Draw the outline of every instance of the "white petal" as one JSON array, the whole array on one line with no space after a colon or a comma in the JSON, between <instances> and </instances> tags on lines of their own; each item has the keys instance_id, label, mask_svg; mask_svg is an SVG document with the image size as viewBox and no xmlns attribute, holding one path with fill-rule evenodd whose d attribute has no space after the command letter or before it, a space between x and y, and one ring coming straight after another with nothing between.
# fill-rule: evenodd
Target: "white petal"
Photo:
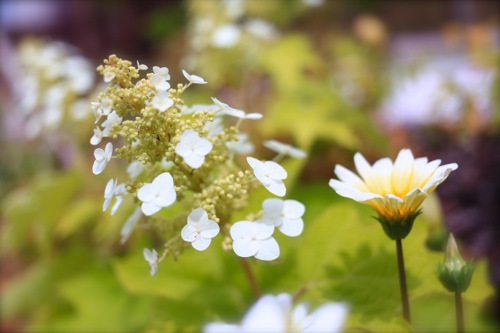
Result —
<instances>
[{"instance_id":1,"label":"white petal","mask_svg":"<svg viewBox=\"0 0 500 333\"><path fill-rule=\"evenodd\" d=\"M189 242L193 242L196 238L198 234L198 232L194 225L192 224L186 224L181 231L181 237L184 241Z\"/></svg>"},{"instance_id":2,"label":"white petal","mask_svg":"<svg viewBox=\"0 0 500 333\"><path fill-rule=\"evenodd\" d=\"M393 189L395 193L402 193L409 188L409 184L412 180L414 167L414 158L411 150L407 149L402 149L399 153L394 163L394 167L392 175L392 183Z\"/></svg>"},{"instance_id":3,"label":"white petal","mask_svg":"<svg viewBox=\"0 0 500 333\"><path fill-rule=\"evenodd\" d=\"M219 233L220 229L219 225L214 221L210 220L207 221L200 224L201 233L202 237L207 238L212 238L216 236Z\"/></svg>"},{"instance_id":4,"label":"white petal","mask_svg":"<svg viewBox=\"0 0 500 333\"><path fill-rule=\"evenodd\" d=\"M270 261L275 259L279 257L280 253L279 245L278 244L275 239L271 237L271 238L264 240L257 241L259 242L259 248L256 254L255 253L255 258L259 259L260 260Z\"/></svg>"},{"instance_id":5,"label":"white petal","mask_svg":"<svg viewBox=\"0 0 500 333\"><path fill-rule=\"evenodd\" d=\"M255 255L259 249L259 248L255 241L250 241L240 240L238 239L233 241L233 250L238 256L243 257L249 257Z\"/></svg>"},{"instance_id":6,"label":"white petal","mask_svg":"<svg viewBox=\"0 0 500 333\"><path fill-rule=\"evenodd\" d=\"M262 204L262 207L264 211L264 215L270 217L279 217L283 211L284 203L284 201L280 199L275 198L271 198L269 199L265 199Z\"/></svg>"},{"instance_id":7,"label":"white petal","mask_svg":"<svg viewBox=\"0 0 500 333\"><path fill-rule=\"evenodd\" d=\"M265 183L264 185L268 191L277 196L283 197L286 193L286 188L284 184L281 180L275 180L277 181L272 181L266 185Z\"/></svg>"},{"instance_id":8,"label":"white petal","mask_svg":"<svg viewBox=\"0 0 500 333\"><path fill-rule=\"evenodd\" d=\"M96 161L98 160L94 161L92 170L95 175L99 174L105 169L106 163L105 161Z\"/></svg>"},{"instance_id":9,"label":"white petal","mask_svg":"<svg viewBox=\"0 0 500 333\"><path fill-rule=\"evenodd\" d=\"M112 208L110 214L113 216L117 211L121 205L123 201L123 196L116 196L116 200L115 203Z\"/></svg>"},{"instance_id":10,"label":"white petal","mask_svg":"<svg viewBox=\"0 0 500 333\"><path fill-rule=\"evenodd\" d=\"M243 331L240 326L234 324L218 323L210 323L206 325L205 325L203 329L203 333L239 333L239 332L243 333Z\"/></svg>"},{"instance_id":11,"label":"white petal","mask_svg":"<svg viewBox=\"0 0 500 333\"><path fill-rule=\"evenodd\" d=\"M294 219L284 218L281 226L279 226L279 230L284 234L290 237L295 237L301 234L303 230L304 226L304 223L302 219Z\"/></svg>"},{"instance_id":12,"label":"white petal","mask_svg":"<svg viewBox=\"0 0 500 333\"><path fill-rule=\"evenodd\" d=\"M208 140L203 138L201 138L196 147L196 153L200 155L206 155L211 151L213 147L212 143Z\"/></svg>"},{"instance_id":13,"label":"white petal","mask_svg":"<svg viewBox=\"0 0 500 333\"><path fill-rule=\"evenodd\" d=\"M247 159L247 161L252 168L254 169L256 168L263 167L264 163L252 157L248 156Z\"/></svg>"},{"instance_id":14,"label":"white petal","mask_svg":"<svg viewBox=\"0 0 500 333\"><path fill-rule=\"evenodd\" d=\"M382 196L378 194L369 192L362 192L355 188L345 183L339 181L335 179L331 179L329 182L329 186L333 188L339 195L361 202L365 202L371 200L375 198L382 198Z\"/></svg>"},{"instance_id":15,"label":"white petal","mask_svg":"<svg viewBox=\"0 0 500 333\"><path fill-rule=\"evenodd\" d=\"M203 165L205 158L204 156L197 155L195 154L191 154L193 155L185 156L184 155L184 160L186 164L188 164L191 168L195 169L199 168Z\"/></svg>"},{"instance_id":16,"label":"white petal","mask_svg":"<svg viewBox=\"0 0 500 333\"><path fill-rule=\"evenodd\" d=\"M334 333L341 332L348 313L348 308L345 304L337 303L335 304L329 303L321 306L307 317L304 319L303 324L304 324L302 332L306 333Z\"/></svg>"},{"instance_id":17,"label":"white petal","mask_svg":"<svg viewBox=\"0 0 500 333\"><path fill-rule=\"evenodd\" d=\"M305 206L301 203L299 201L293 200L286 200L284 203L284 209L283 207L284 214L286 217L291 218L300 218L305 212Z\"/></svg>"},{"instance_id":18,"label":"white petal","mask_svg":"<svg viewBox=\"0 0 500 333\"><path fill-rule=\"evenodd\" d=\"M119 243L124 244L129 237L136 224L138 223L142 215L141 209L138 206L127 220L123 226L120 232L121 238Z\"/></svg>"},{"instance_id":19,"label":"white petal","mask_svg":"<svg viewBox=\"0 0 500 333\"><path fill-rule=\"evenodd\" d=\"M356 153L354 156L354 160L356 169L358 173L365 182L366 184L367 179L371 179L372 173L371 167L369 163L366 160L361 153Z\"/></svg>"},{"instance_id":20,"label":"white petal","mask_svg":"<svg viewBox=\"0 0 500 333\"><path fill-rule=\"evenodd\" d=\"M153 200L154 200L155 196L154 189L153 185L150 183L146 183L138 190L137 195L138 199L144 202L149 202Z\"/></svg>"},{"instance_id":21,"label":"white petal","mask_svg":"<svg viewBox=\"0 0 500 333\"><path fill-rule=\"evenodd\" d=\"M192 243L193 248L199 251L202 251L208 248L211 242L211 239L209 239L202 237L197 237Z\"/></svg>"},{"instance_id":22,"label":"white petal","mask_svg":"<svg viewBox=\"0 0 500 333\"><path fill-rule=\"evenodd\" d=\"M281 180L286 179L287 175L286 171L282 166L275 162L271 161L268 161L264 162L265 169L270 173L270 177L274 179L278 179Z\"/></svg>"},{"instance_id":23,"label":"white petal","mask_svg":"<svg viewBox=\"0 0 500 333\"><path fill-rule=\"evenodd\" d=\"M246 221L240 221L233 224L230 229L230 235L233 240L251 236L254 232L255 228L252 222Z\"/></svg>"},{"instance_id":24,"label":"white petal","mask_svg":"<svg viewBox=\"0 0 500 333\"><path fill-rule=\"evenodd\" d=\"M265 295L258 300L250 309L242 320L242 327L245 332L258 332L262 333L275 332L285 332L287 323L287 315L283 310L281 305L273 295Z\"/></svg>"},{"instance_id":25,"label":"white petal","mask_svg":"<svg viewBox=\"0 0 500 333\"><path fill-rule=\"evenodd\" d=\"M208 216L206 212L203 208L197 208L193 210L188 217L188 222L193 222L191 223L197 222L204 221L208 220Z\"/></svg>"},{"instance_id":26,"label":"white petal","mask_svg":"<svg viewBox=\"0 0 500 333\"><path fill-rule=\"evenodd\" d=\"M174 184L173 181L173 179L170 173L168 172L164 172L156 177L153 181L153 184L162 187L172 188Z\"/></svg>"},{"instance_id":27,"label":"white petal","mask_svg":"<svg viewBox=\"0 0 500 333\"><path fill-rule=\"evenodd\" d=\"M160 210L162 208L158 206L153 202L143 202L143 203L141 206L142 211L146 216L150 216L154 214Z\"/></svg>"}]
</instances>

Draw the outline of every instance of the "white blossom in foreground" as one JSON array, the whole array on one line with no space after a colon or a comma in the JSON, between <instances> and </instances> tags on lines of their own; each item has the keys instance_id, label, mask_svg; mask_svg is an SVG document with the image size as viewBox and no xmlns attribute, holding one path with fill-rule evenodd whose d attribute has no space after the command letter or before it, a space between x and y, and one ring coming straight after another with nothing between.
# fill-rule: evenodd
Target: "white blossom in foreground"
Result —
<instances>
[{"instance_id":1,"label":"white blossom in foreground","mask_svg":"<svg viewBox=\"0 0 500 333\"><path fill-rule=\"evenodd\" d=\"M452 171L458 168L457 164L453 163L440 166L441 160L428 161L426 157L415 159L410 149L403 149L399 153L394 163L388 158L383 158L377 161L371 166L359 152L355 154L354 159L356 168L360 176L339 165L336 166L334 171L340 180L331 179L329 185L340 195L370 205L378 212L380 216L388 220L400 220L416 213L418 209L427 196L434 191L436 187L444 181Z\"/></svg>"},{"instance_id":2,"label":"white blossom in foreground","mask_svg":"<svg viewBox=\"0 0 500 333\"><path fill-rule=\"evenodd\" d=\"M93 164L92 170L95 175L100 174L105 168L107 164L110 160L112 156L113 148L112 142L108 142L105 147L105 149L99 148L95 149L94 154L95 160Z\"/></svg>"},{"instance_id":3,"label":"white blossom in foreground","mask_svg":"<svg viewBox=\"0 0 500 333\"><path fill-rule=\"evenodd\" d=\"M176 193L174 187L173 179L170 173L166 172L157 176L152 183L146 183L138 190L137 195L138 199L142 201L141 209L145 216L149 216L154 214L163 208L172 205L176 199Z\"/></svg>"},{"instance_id":4,"label":"white blossom in foreground","mask_svg":"<svg viewBox=\"0 0 500 333\"><path fill-rule=\"evenodd\" d=\"M263 216L259 221L276 227L284 234L288 236L293 237L300 235L303 230L304 224L302 217L305 211L305 206L301 203L295 200L283 200L275 198L271 198L263 201L262 207L263 209Z\"/></svg>"},{"instance_id":5,"label":"white blossom in foreground","mask_svg":"<svg viewBox=\"0 0 500 333\"><path fill-rule=\"evenodd\" d=\"M151 250L144 248L143 250L143 254L145 259L148 263L150 267L150 272L151 276L153 276L157 273L158 265L158 254L155 249Z\"/></svg>"},{"instance_id":6,"label":"white blossom in foreground","mask_svg":"<svg viewBox=\"0 0 500 333\"><path fill-rule=\"evenodd\" d=\"M268 225L263 223L244 221L239 221L232 225L230 232L231 237L233 240L233 249L236 254L241 257L249 257L253 256L258 259L269 261L273 260L279 257L280 251L279 246L275 239L272 236L274 230L274 226Z\"/></svg>"},{"instance_id":7,"label":"white blossom in foreground","mask_svg":"<svg viewBox=\"0 0 500 333\"><path fill-rule=\"evenodd\" d=\"M263 145L267 148L281 155L288 155L288 156L301 159L307 157L306 153L302 150L287 144L285 144L275 140L267 140L269 141L264 141Z\"/></svg>"},{"instance_id":8,"label":"white blossom in foreground","mask_svg":"<svg viewBox=\"0 0 500 333\"><path fill-rule=\"evenodd\" d=\"M184 70L182 70L182 72L185 78L192 84L205 84L207 83L202 77L195 75L190 74Z\"/></svg>"},{"instance_id":9,"label":"white blossom in foreground","mask_svg":"<svg viewBox=\"0 0 500 333\"><path fill-rule=\"evenodd\" d=\"M160 91L165 91L169 89L170 89L170 83L167 81L170 80L170 76L168 68L164 67L154 66L153 69L154 74L151 76L150 81L155 88Z\"/></svg>"},{"instance_id":10,"label":"white blossom in foreground","mask_svg":"<svg viewBox=\"0 0 500 333\"><path fill-rule=\"evenodd\" d=\"M174 105L174 100L169 97L169 93L165 91L159 91L154 97L152 100L152 105L157 109L162 112L163 112L169 108Z\"/></svg>"},{"instance_id":11,"label":"white blossom in foreground","mask_svg":"<svg viewBox=\"0 0 500 333\"><path fill-rule=\"evenodd\" d=\"M227 104L224 103L213 97L212 98L213 102L219 107L223 114L224 114L238 118L243 119L248 119L257 120L263 118L262 114L258 113L246 113L242 110L237 109L233 108Z\"/></svg>"},{"instance_id":12,"label":"white blossom in foreground","mask_svg":"<svg viewBox=\"0 0 500 333\"><path fill-rule=\"evenodd\" d=\"M208 214L204 209L200 208L195 208L190 214L187 219L187 224L183 228L181 232L181 236L183 240L187 242L191 242L192 245L196 250L201 251L207 249L211 242L211 239L219 233L220 227L215 221L208 219Z\"/></svg>"},{"instance_id":13,"label":"white blossom in foreground","mask_svg":"<svg viewBox=\"0 0 500 333\"><path fill-rule=\"evenodd\" d=\"M334 333L341 332L348 313L348 306L342 303L327 303L322 305L308 315L308 305L303 303L293 306L291 295L282 293L277 296L267 295L262 296L249 310L245 315L240 324L210 323L204 327L204 333L221 333L225 332L240 333L252 333L256 332L265 333Z\"/></svg>"},{"instance_id":14,"label":"white blossom in foreground","mask_svg":"<svg viewBox=\"0 0 500 333\"><path fill-rule=\"evenodd\" d=\"M175 152L184 159L185 163L189 165L191 168L196 169L200 167L203 163L207 154L212 150L213 146L211 142L205 138L201 138L197 132L193 130L189 129L182 133L180 142L176 145Z\"/></svg>"},{"instance_id":15,"label":"white blossom in foreground","mask_svg":"<svg viewBox=\"0 0 500 333\"><path fill-rule=\"evenodd\" d=\"M272 161L267 161L263 162L251 157L247 157L247 161L252 168L257 179L264 185L267 190L273 194L281 197L286 194L286 188L283 181L287 177L287 173L285 169L278 164Z\"/></svg>"}]
</instances>

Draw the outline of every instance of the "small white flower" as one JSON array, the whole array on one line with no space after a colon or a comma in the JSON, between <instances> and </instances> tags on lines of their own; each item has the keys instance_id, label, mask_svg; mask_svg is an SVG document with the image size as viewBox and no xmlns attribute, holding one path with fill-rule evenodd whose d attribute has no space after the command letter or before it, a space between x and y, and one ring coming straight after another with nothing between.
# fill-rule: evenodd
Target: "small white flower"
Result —
<instances>
[{"instance_id":1,"label":"small white flower","mask_svg":"<svg viewBox=\"0 0 500 333\"><path fill-rule=\"evenodd\" d=\"M110 132L114 125L120 125L122 121L122 117L119 117L116 112L115 110L108 115L106 120L101 124L104 128L102 132L102 133L104 137L108 137L110 136Z\"/></svg>"},{"instance_id":2,"label":"small white flower","mask_svg":"<svg viewBox=\"0 0 500 333\"><path fill-rule=\"evenodd\" d=\"M108 83L112 81L115 77L116 76L114 72L108 71L106 71L103 76L104 78L104 82Z\"/></svg>"},{"instance_id":3,"label":"small white flower","mask_svg":"<svg viewBox=\"0 0 500 333\"><path fill-rule=\"evenodd\" d=\"M285 169L278 164L272 161L268 161L262 162L256 159L251 157L247 157L247 161L252 168L257 179L264 185L267 190L273 194L281 197L286 194L286 188L283 181L287 177L287 173Z\"/></svg>"},{"instance_id":4,"label":"small white flower","mask_svg":"<svg viewBox=\"0 0 500 333\"><path fill-rule=\"evenodd\" d=\"M301 203L295 200L283 200L275 198L271 198L263 201L262 207L263 209L263 216L259 221L276 227L284 234L288 236L293 237L300 235L302 233L304 224L302 217L305 211L305 206Z\"/></svg>"},{"instance_id":5,"label":"small white flower","mask_svg":"<svg viewBox=\"0 0 500 333\"><path fill-rule=\"evenodd\" d=\"M130 178L134 179L138 177L141 174L145 167L145 165L139 161L135 160L130 163L127 168L127 172Z\"/></svg>"},{"instance_id":6,"label":"small white flower","mask_svg":"<svg viewBox=\"0 0 500 333\"><path fill-rule=\"evenodd\" d=\"M238 154L246 155L252 153L254 150L254 146L248 139L248 134L244 133L239 133L237 134L238 140L236 141L227 141L226 146L229 150Z\"/></svg>"},{"instance_id":7,"label":"small white flower","mask_svg":"<svg viewBox=\"0 0 500 333\"><path fill-rule=\"evenodd\" d=\"M101 141L103 137L103 134L100 128L98 127L97 126L94 130L94 135L91 137L90 142L91 145L98 145Z\"/></svg>"},{"instance_id":8,"label":"small white flower","mask_svg":"<svg viewBox=\"0 0 500 333\"><path fill-rule=\"evenodd\" d=\"M153 276L157 273L158 267L158 254L155 249L151 250L144 248L143 250L143 254L145 259L148 263L150 267L150 272L151 276Z\"/></svg>"},{"instance_id":9,"label":"small white flower","mask_svg":"<svg viewBox=\"0 0 500 333\"><path fill-rule=\"evenodd\" d=\"M105 188L104 195L104 199L103 208L102 206L103 211L106 211L114 195L117 182L117 180L115 179L110 179L107 184Z\"/></svg>"},{"instance_id":10,"label":"small white flower","mask_svg":"<svg viewBox=\"0 0 500 333\"><path fill-rule=\"evenodd\" d=\"M288 332L319 333L336 333L341 331L348 313L348 308L346 304L329 302L322 305L310 314L308 314L307 304L302 303L293 307L292 300L292 296L288 294L281 294L277 296L267 295L262 296L250 309L239 324L211 323L204 327L204 333L241 332L249 333L254 332L284 333Z\"/></svg>"},{"instance_id":11,"label":"small white flower","mask_svg":"<svg viewBox=\"0 0 500 333\"><path fill-rule=\"evenodd\" d=\"M148 66L144 64L140 64L138 60L137 62L137 68L139 71L142 70L147 70L148 68Z\"/></svg>"},{"instance_id":12,"label":"small white flower","mask_svg":"<svg viewBox=\"0 0 500 333\"><path fill-rule=\"evenodd\" d=\"M162 112L163 112L169 108L174 105L174 100L169 97L169 93L165 91L159 91L152 100L152 105L157 109Z\"/></svg>"},{"instance_id":13,"label":"small white flower","mask_svg":"<svg viewBox=\"0 0 500 333\"><path fill-rule=\"evenodd\" d=\"M121 238L119 243L124 244L128 239L135 226L139 221L142 215L141 207L137 207L131 215L127 220L123 226L120 232Z\"/></svg>"},{"instance_id":14,"label":"small white flower","mask_svg":"<svg viewBox=\"0 0 500 333\"><path fill-rule=\"evenodd\" d=\"M246 31L255 36L263 40L271 40L277 36L278 34L276 30L272 25L265 21L260 19L250 19L245 22L244 27Z\"/></svg>"},{"instance_id":15,"label":"small white flower","mask_svg":"<svg viewBox=\"0 0 500 333\"><path fill-rule=\"evenodd\" d=\"M185 77L190 83L195 84L204 84L208 83L201 77L196 75L191 75L187 72L184 70L182 70L182 72Z\"/></svg>"},{"instance_id":16,"label":"small white flower","mask_svg":"<svg viewBox=\"0 0 500 333\"><path fill-rule=\"evenodd\" d=\"M200 251L207 249L211 242L211 238L215 237L219 232L220 228L218 224L214 221L208 219L208 215L204 209L200 208L195 208L190 214L187 219L187 225L182 228L181 235L182 239L187 242L191 242L193 247L197 250Z\"/></svg>"},{"instance_id":17,"label":"small white flower","mask_svg":"<svg viewBox=\"0 0 500 333\"><path fill-rule=\"evenodd\" d=\"M212 45L219 48L230 48L234 46L239 42L241 33L240 28L233 24L226 24L216 29L212 35Z\"/></svg>"},{"instance_id":18,"label":"small white flower","mask_svg":"<svg viewBox=\"0 0 500 333\"><path fill-rule=\"evenodd\" d=\"M95 149L94 153L95 161L94 161L92 170L95 175L100 174L105 168L107 164L110 160L112 156L113 148L113 146L111 142L110 142L106 144L105 149L99 148Z\"/></svg>"},{"instance_id":19,"label":"small white flower","mask_svg":"<svg viewBox=\"0 0 500 333\"><path fill-rule=\"evenodd\" d=\"M181 140L176 146L175 151L179 156L183 157L184 160L191 168L196 169L200 167L203 163L207 154L211 151L213 147L212 143L208 140L200 137L196 131L189 129L181 134Z\"/></svg>"},{"instance_id":20,"label":"small white flower","mask_svg":"<svg viewBox=\"0 0 500 333\"><path fill-rule=\"evenodd\" d=\"M154 74L151 76L150 81L157 90L161 91L165 91L169 89L171 84L167 81L170 80L170 77L168 68L164 67L153 66L153 70Z\"/></svg>"},{"instance_id":21,"label":"small white flower","mask_svg":"<svg viewBox=\"0 0 500 333\"><path fill-rule=\"evenodd\" d=\"M113 105L113 100L110 98L106 97L102 99L98 106L101 111L102 109L102 113L103 115L107 115L112 111Z\"/></svg>"},{"instance_id":22,"label":"small white flower","mask_svg":"<svg viewBox=\"0 0 500 333\"><path fill-rule=\"evenodd\" d=\"M237 109L233 108L227 104L224 103L213 97L212 98L213 102L222 110L223 114L229 115L238 118L242 119L246 119L257 120L263 118L262 114L258 113L246 113L242 110Z\"/></svg>"},{"instance_id":23,"label":"small white flower","mask_svg":"<svg viewBox=\"0 0 500 333\"><path fill-rule=\"evenodd\" d=\"M174 187L173 179L170 173L165 172L155 178L152 183L146 183L137 191L137 198L143 202L141 206L142 212L147 216L153 215L162 208L167 207L174 203L176 199L176 193Z\"/></svg>"},{"instance_id":24,"label":"small white flower","mask_svg":"<svg viewBox=\"0 0 500 333\"><path fill-rule=\"evenodd\" d=\"M267 140L269 141L264 141L263 145L267 148L282 155L287 155L292 157L301 159L306 157L307 156L305 152L303 150L299 149L287 144L285 144L275 140Z\"/></svg>"},{"instance_id":25,"label":"small white flower","mask_svg":"<svg viewBox=\"0 0 500 333\"><path fill-rule=\"evenodd\" d=\"M230 234L233 241L233 249L236 254L241 257L248 257L253 256L258 259L268 261L273 260L279 257L280 251L278 244L272 236L274 230L274 226L256 222L242 221L233 224L230 230Z\"/></svg>"}]
</instances>

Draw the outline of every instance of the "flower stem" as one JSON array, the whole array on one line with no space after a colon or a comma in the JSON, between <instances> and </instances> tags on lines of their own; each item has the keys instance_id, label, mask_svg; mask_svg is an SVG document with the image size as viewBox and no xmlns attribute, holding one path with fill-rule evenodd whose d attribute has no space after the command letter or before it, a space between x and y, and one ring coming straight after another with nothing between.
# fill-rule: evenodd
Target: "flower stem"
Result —
<instances>
[{"instance_id":1,"label":"flower stem","mask_svg":"<svg viewBox=\"0 0 500 333\"><path fill-rule=\"evenodd\" d=\"M260 298L261 294L262 294L260 288L247 258L242 257L241 259L240 257L240 263L241 263L246 276L253 294L255 298L256 299Z\"/></svg>"},{"instance_id":2,"label":"flower stem","mask_svg":"<svg viewBox=\"0 0 500 333\"><path fill-rule=\"evenodd\" d=\"M400 289L403 317L410 323L411 323L409 303L407 286L405 268L404 263L404 259L402 245L402 239L396 239L396 245L397 257L399 277Z\"/></svg>"},{"instance_id":3,"label":"flower stem","mask_svg":"<svg viewBox=\"0 0 500 333\"><path fill-rule=\"evenodd\" d=\"M456 329L457 333L463 333L464 331L464 325L463 306L461 292L455 292L455 301L456 321Z\"/></svg>"}]
</instances>

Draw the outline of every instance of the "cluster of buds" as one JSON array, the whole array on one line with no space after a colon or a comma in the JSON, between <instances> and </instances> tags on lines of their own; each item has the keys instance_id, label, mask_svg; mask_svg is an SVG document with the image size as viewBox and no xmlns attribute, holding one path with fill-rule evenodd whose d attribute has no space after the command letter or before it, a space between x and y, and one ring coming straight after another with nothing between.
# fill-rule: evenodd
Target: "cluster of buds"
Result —
<instances>
[{"instance_id":1,"label":"cluster of buds","mask_svg":"<svg viewBox=\"0 0 500 333\"><path fill-rule=\"evenodd\" d=\"M153 72L140 77L140 71L147 71L148 67L139 63L135 66L130 62L112 55L97 69L109 86L92 105L96 120L94 134L89 143L99 146L103 139L109 140L104 148L97 148L94 153L93 174L100 174L113 157L128 161L127 172L130 180L119 184L117 179L111 179L105 188L103 210L115 199L111 214L115 213L125 198L130 197L137 207L122 229L122 242L126 241L136 224L146 218L166 238L165 248L161 256L154 250L145 249L144 255L151 267L152 274L157 272L157 263L168 255L176 256L188 246L200 251L208 248L215 235L222 234L224 247L243 257L255 257L262 260L275 260L279 255L279 246L272 236L276 226L284 235L297 236L302 232L304 207L299 201L271 198L264 200L262 212L253 214L254 218L242 221L231 221L233 213L246 207L252 190L262 186L275 196L282 197L287 193L284 181L287 176L286 170L275 161L264 161L246 156L248 164L238 165L236 154L248 154L254 149L239 128L242 121L262 119L262 114L243 112L212 97L213 104L187 106L181 96L191 84L205 84L205 79L182 70L187 83L171 88L169 70L164 67L153 67ZM265 143L266 147L275 151L280 158L286 155L299 158L305 158L305 152L291 146L272 140ZM227 117L237 118L236 124L232 124ZM120 147L113 147L111 140L115 142L119 142Z\"/></svg>"}]
</instances>

